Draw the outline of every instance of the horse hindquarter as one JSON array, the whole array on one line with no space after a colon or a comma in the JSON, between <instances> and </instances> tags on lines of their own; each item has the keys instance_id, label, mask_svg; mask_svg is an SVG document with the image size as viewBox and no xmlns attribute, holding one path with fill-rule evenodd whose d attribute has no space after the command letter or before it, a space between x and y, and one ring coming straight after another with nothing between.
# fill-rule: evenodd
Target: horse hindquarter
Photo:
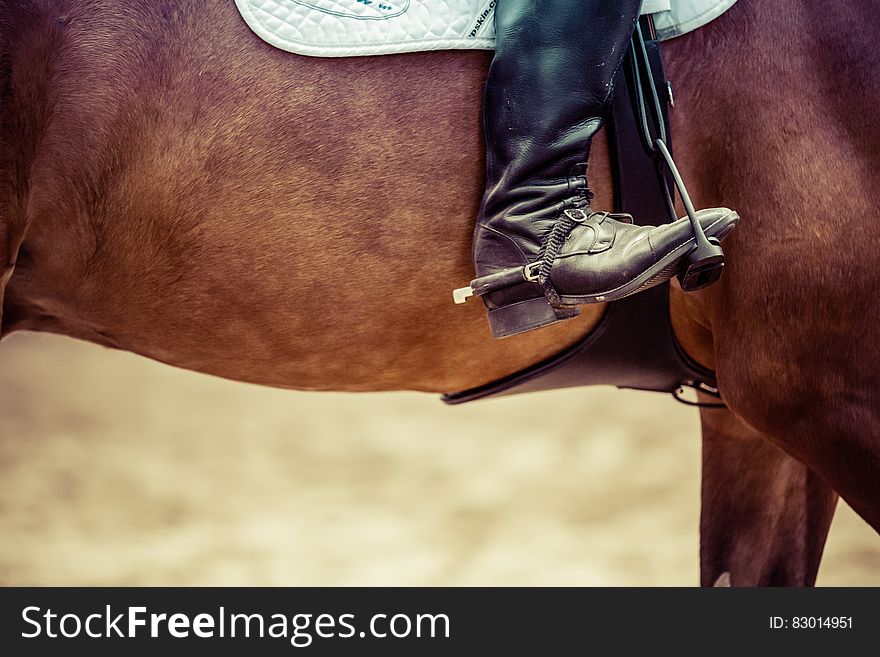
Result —
<instances>
[{"instance_id":1,"label":"horse hindquarter","mask_svg":"<svg viewBox=\"0 0 880 657\"><path fill-rule=\"evenodd\" d=\"M679 154L684 148L699 205L725 204L737 209L744 219L725 244L729 264L720 284L698 296L704 323L712 332L711 354L725 400L741 421L808 466L830 483L874 528L880 530L880 351L880 308L875 295L880 247L880 134L875 127L880 119L880 53L868 47L880 27L875 9L862 3L799 3L782 11L773 3L740 1L727 15L704 30L671 45L670 77L689 81L679 92ZM691 58L676 57L676 48L688 49ZM784 480L786 467L779 463L779 474Z\"/></svg>"}]
</instances>

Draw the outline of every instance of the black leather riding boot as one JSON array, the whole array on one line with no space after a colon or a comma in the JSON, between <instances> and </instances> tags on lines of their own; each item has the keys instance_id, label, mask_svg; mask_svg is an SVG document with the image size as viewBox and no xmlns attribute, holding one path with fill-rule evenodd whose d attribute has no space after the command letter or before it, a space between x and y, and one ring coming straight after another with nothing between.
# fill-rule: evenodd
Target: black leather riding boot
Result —
<instances>
[{"instance_id":1,"label":"black leather riding boot","mask_svg":"<svg viewBox=\"0 0 880 657\"><path fill-rule=\"evenodd\" d=\"M592 136L600 129L611 96L613 80L625 54L638 16L642 0L498 0L495 10L496 48L485 88L484 119L487 179L474 238L474 258L477 277L468 288L455 291L457 303L473 294L484 298L493 335L502 338L578 315L578 304L612 301L668 280L682 267L682 259L694 247L694 237L687 218L661 227L634 226L630 216L592 212L586 176L586 164ZM725 208L696 213L706 235L720 239L735 226L738 216Z\"/></svg>"}]
</instances>

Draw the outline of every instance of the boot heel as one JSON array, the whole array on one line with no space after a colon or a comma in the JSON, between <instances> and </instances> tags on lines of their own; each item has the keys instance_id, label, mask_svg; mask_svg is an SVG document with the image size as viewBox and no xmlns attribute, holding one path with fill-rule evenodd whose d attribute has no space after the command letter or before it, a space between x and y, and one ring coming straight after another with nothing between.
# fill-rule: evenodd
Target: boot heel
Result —
<instances>
[{"instance_id":1,"label":"boot heel","mask_svg":"<svg viewBox=\"0 0 880 657\"><path fill-rule=\"evenodd\" d=\"M501 338L508 337L560 321L577 317L580 313L579 308L575 306L561 309L554 308L544 296L514 303L497 308L488 310L488 319L492 333L495 338Z\"/></svg>"}]
</instances>

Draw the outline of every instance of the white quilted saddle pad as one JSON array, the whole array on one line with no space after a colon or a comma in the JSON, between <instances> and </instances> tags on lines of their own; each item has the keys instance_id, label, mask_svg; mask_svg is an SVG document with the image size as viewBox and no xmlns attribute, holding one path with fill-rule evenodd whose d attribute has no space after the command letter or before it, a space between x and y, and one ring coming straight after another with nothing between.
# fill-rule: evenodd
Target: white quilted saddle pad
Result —
<instances>
[{"instance_id":1,"label":"white quilted saddle pad","mask_svg":"<svg viewBox=\"0 0 880 657\"><path fill-rule=\"evenodd\" d=\"M327 57L359 56L447 49L490 49L494 47L494 8L497 0L235 0L244 19L257 35L272 45L284 50L303 55ZM732 6L736 0L644 0L642 14L653 14L659 38L666 39L694 30L719 16Z\"/></svg>"}]
</instances>

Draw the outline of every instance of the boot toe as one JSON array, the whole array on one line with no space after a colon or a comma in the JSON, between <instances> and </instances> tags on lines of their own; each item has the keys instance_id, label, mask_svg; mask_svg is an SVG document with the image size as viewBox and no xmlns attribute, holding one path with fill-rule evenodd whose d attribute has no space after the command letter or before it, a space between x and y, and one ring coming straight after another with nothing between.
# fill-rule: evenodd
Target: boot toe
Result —
<instances>
[{"instance_id":1,"label":"boot toe","mask_svg":"<svg viewBox=\"0 0 880 657\"><path fill-rule=\"evenodd\" d=\"M707 235L708 236L719 236L718 233L726 229L725 236L730 229L735 226L739 219L739 215L735 211L723 207L706 209L696 212L697 218ZM689 221L687 217L683 217L683 221Z\"/></svg>"},{"instance_id":2,"label":"boot toe","mask_svg":"<svg viewBox=\"0 0 880 657\"><path fill-rule=\"evenodd\" d=\"M683 217L672 223L659 226L652 229L649 237L652 248L659 254L675 248L693 239L693 234L688 217ZM696 216L707 237L715 237L722 240L733 229L739 220L739 215L734 211L724 207L704 209L696 212Z\"/></svg>"},{"instance_id":3,"label":"boot toe","mask_svg":"<svg viewBox=\"0 0 880 657\"><path fill-rule=\"evenodd\" d=\"M688 217L656 227L621 225L614 227L615 238L611 247L600 251L565 248L552 269L550 278L565 303L588 303L612 301L656 285L674 276L681 267L682 259L693 245L694 235ZM736 224L739 218L737 213L726 208L713 208L697 212L697 217L707 237L724 238Z\"/></svg>"}]
</instances>

